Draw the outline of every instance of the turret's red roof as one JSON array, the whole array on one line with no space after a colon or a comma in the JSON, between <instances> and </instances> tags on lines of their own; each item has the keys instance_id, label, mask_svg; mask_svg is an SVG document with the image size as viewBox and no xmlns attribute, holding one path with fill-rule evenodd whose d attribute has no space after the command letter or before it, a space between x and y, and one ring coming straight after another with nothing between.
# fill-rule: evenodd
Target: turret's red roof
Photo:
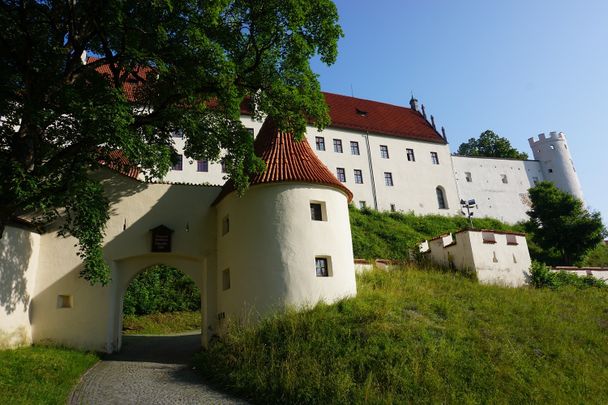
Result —
<instances>
[{"instance_id":1,"label":"turret's red roof","mask_svg":"<svg viewBox=\"0 0 608 405\"><path fill-rule=\"evenodd\" d=\"M250 186L261 184L287 182L309 183L327 185L338 189L347 195L348 201L352 201L353 193L338 180L335 176L321 161L314 152L305 138L299 141L294 138L293 134L279 130L271 118L267 118L255 139L254 148L256 155L262 159L266 165L264 172L250 178ZM235 190L234 183L230 179L223 187L214 204L218 203L231 192Z\"/></svg>"},{"instance_id":2,"label":"turret's red roof","mask_svg":"<svg viewBox=\"0 0 608 405\"><path fill-rule=\"evenodd\" d=\"M405 107L324 92L325 99L330 111L331 122L330 127L347 129L414 139L430 142L441 143L447 143L444 139L418 111Z\"/></svg>"}]
</instances>

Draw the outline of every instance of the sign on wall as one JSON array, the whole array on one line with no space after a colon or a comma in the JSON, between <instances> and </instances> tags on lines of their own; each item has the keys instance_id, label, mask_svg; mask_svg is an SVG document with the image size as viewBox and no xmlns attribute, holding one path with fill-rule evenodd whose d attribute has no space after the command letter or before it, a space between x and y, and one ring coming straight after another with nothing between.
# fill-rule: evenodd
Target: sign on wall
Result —
<instances>
[{"instance_id":1,"label":"sign on wall","mask_svg":"<svg viewBox=\"0 0 608 405\"><path fill-rule=\"evenodd\" d=\"M152 243L151 252L171 252L171 239L173 231L169 228L163 225L160 225L150 230L152 231Z\"/></svg>"}]
</instances>

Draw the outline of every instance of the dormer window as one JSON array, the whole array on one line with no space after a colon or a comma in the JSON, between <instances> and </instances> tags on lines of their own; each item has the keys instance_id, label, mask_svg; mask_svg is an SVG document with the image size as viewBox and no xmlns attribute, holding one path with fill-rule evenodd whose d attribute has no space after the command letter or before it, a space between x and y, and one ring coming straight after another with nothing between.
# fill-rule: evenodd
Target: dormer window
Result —
<instances>
[{"instance_id":1,"label":"dormer window","mask_svg":"<svg viewBox=\"0 0 608 405\"><path fill-rule=\"evenodd\" d=\"M356 108L356 114L360 116L365 117L368 115L368 112L360 109Z\"/></svg>"}]
</instances>

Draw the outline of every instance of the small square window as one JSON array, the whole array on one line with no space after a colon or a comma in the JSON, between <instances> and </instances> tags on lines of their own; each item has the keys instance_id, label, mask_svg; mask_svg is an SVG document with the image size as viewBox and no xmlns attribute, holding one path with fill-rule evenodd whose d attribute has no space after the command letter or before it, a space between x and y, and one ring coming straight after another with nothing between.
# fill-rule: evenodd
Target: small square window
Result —
<instances>
[{"instance_id":1,"label":"small square window","mask_svg":"<svg viewBox=\"0 0 608 405\"><path fill-rule=\"evenodd\" d=\"M358 169L354 169L354 173L355 183L358 184L363 184L362 170Z\"/></svg>"},{"instance_id":2,"label":"small square window","mask_svg":"<svg viewBox=\"0 0 608 405\"><path fill-rule=\"evenodd\" d=\"M57 308L72 308L73 306L73 299L72 295L58 295L57 300Z\"/></svg>"},{"instance_id":3,"label":"small square window","mask_svg":"<svg viewBox=\"0 0 608 405\"><path fill-rule=\"evenodd\" d=\"M346 182L345 169L343 168L338 168L336 169L337 173L337 177L340 182Z\"/></svg>"},{"instance_id":4,"label":"small square window","mask_svg":"<svg viewBox=\"0 0 608 405\"><path fill-rule=\"evenodd\" d=\"M553 169L548 169L549 174L550 173L553 173Z\"/></svg>"},{"instance_id":5,"label":"small square window","mask_svg":"<svg viewBox=\"0 0 608 405\"><path fill-rule=\"evenodd\" d=\"M179 154L181 155L177 155L177 159L176 163L172 166L172 170L176 171L180 171L183 170L183 155Z\"/></svg>"},{"instance_id":6,"label":"small square window","mask_svg":"<svg viewBox=\"0 0 608 405\"><path fill-rule=\"evenodd\" d=\"M323 221L326 216L324 213L325 210L324 203L320 202L311 202L310 204L311 218L314 221Z\"/></svg>"},{"instance_id":7,"label":"small square window","mask_svg":"<svg viewBox=\"0 0 608 405\"><path fill-rule=\"evenodd\" d=\"M224 291L230 289L231 285L230 274L230 269L224 269L222 272L222 287Z\"/></svg>"},{"instance_id":8,"label":"small square window","mask_svg":"<svg viewBox=\"0 0 608 405\"><path fill-rule=\"evenodd\" d=\"M339 153L343 153L342 140L338 139L333 139L334 152Z\"/></svg>"},{"instance_id":9,"label":"small square window","mask_svg":"<svg viewBox=\"0 0 608 405\"><path fill-rule=\"evenodd\" d=\"M396 212L396 208L395 204L390 204L390 211L392 212Z\"/></svg>"},{"instance_id":10,"label":"small square window","mask_svg":"<svg viewBox=\"0 0 608 405\"><path fill-rule=\"evenodd\" d=\"M350 144L351 150L351 154L354 155L360 155L359 144L357 141L351 141Z\"/></svg>"},{"instance_id":11,"label":"small square window","mask_svg":"<svg viewBox=\"0 0 608 405\"><path fill-rule=\"evenodd\" d=\"M507 234L506 237L507 245L518 245L517 239L516 235L511 234Z\"/></svg>"},{"instance_id":12,"label":"small square window","mask_svg":"<svg viewBox=\"0 0 608 405\"><path fill-rule=\"evenodd\" d=\"M318 277L329 277L330 273L329 266L329 261L327 257L316 257L315 259L316 275Z\"/></svg>"},{"instance_id":13,"label":"small square window","mask_svg":"<svg viewBox=\"0 0 608 405\"><path fill-rule=\"evenodd\" d=\"M482 232L482 237L483 243L487 243L492 244L496 243L495 234L492 232Z\"/></svg>"},{"instance_id":14,"label":"small square window","mask_svg":"<svg viewBox=\"0 0 608 405\"><path fill-rule=\"evenodd\" d=\"M325 151L325 146L324 137L317 136L315 141L316 145L316 150L321 151Z\"/></svg>"},{"instance_id":15,"label":"small square window","mask_svg":"<svg viewBox=\"0 0 608 405\"><path fill-rule=\"evenodd\" d=\"M435 152L430 152L432 164L436 165L440 165L439 164L438 154Z\"/></svg>"},{"instance_id":16,"label":"small square window","mask_svg":"<svg viewBox=\"0 0 608 405\"><path fill-rule=\"evenodd\" d=\"M393 186L393 182L392 173L388 172L386 172L384 173L385 185L388 186Z\"/></svg>"},{"instance_id":17,"label":"small square window","mask_svg":"<svg viewBox=\"0 0 608 405\"><path fill-rule=\"evenodd\" d=\"M229 217L227 214L222 220L222 235L226 235L230 230L230 224Z\"/></svg>"},{"instance_id":18,"label":"small square window","mask_svg":"<svg viewBox=\"0 0 608 405\"><path fill-rule=\"evenodd\" d=\"M366 207L366 202L364 201L359 201L359 208L361 209L365 209Z\"/></svg>"},{"instance_id":19,"label":"small square window","mask_svg":"<svg viewBox=\"0 0 608 405\"><path fill-rule=\"evenodd\" d=\"M409 148L406 149L407 160L412 162L416 161L415 160L414 150Z\"/></svg>"},{"instance_id":20,"label":"small square window","mask_svg":"<svg viewBox=\"0 0 608 405\"><path fill-rule=\"evenodd\" d=\"M381 158L383 158L388 159L389 157L388 147L385 145L380 145L380 152Z\"/></svg>"},{"instance_id":21,"label":"small square window","mask_svg":"<svg viewBox=\"0 0 608 405\"><path fill-rule=\"evenodd\" d=\"M198 160L197 163L197 171L200 172L208 172L208 160Z\"/></svg>"},{"instance_id":22,"label":"small square window","mask_svg":"<svg viewBox=\"0 0 608 405\"><path fill-rule=\"evenodd\" d=\"M472 182L472 176L471 172L465 172L465 177L467 182Z\"/></svg>"}]
</instances>

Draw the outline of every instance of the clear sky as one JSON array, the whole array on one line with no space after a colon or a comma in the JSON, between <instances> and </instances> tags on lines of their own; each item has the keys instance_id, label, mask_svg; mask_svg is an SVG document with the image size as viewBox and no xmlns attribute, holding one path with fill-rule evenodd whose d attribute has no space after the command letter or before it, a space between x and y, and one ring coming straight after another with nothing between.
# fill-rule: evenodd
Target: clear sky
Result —
<instances>
[{"instance_id":1,"label":"clear sky","mask_svg":"<svg viewBox=\"0 0 608 405\"><path fill-rule=\"evenodd\" d=\"M445 126L452 153L463 142L489 128L509 139L514 147L532 156L527 139L542 132L561 131L565 133L582 186L587 206L602 213L603 223L608 223L608 0L512 0L504 1L468 0L335 0L345 35L339 42L338 61L329 68L315 61L312 68L319 74L323 90L348 95L364 98L408 107L411 91L426 108L427 114L433 114L439 127Z\"/></svg>"}]
</instances>

